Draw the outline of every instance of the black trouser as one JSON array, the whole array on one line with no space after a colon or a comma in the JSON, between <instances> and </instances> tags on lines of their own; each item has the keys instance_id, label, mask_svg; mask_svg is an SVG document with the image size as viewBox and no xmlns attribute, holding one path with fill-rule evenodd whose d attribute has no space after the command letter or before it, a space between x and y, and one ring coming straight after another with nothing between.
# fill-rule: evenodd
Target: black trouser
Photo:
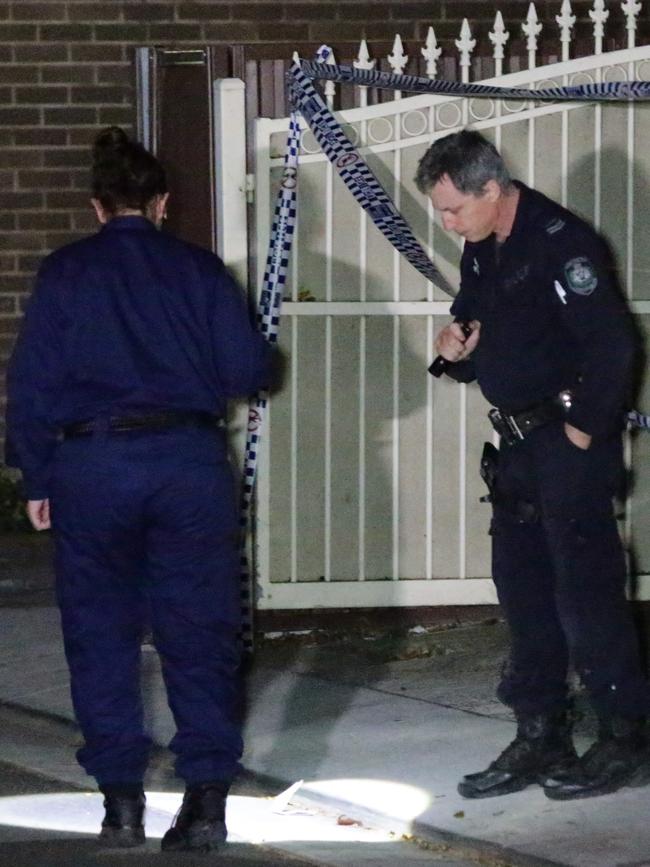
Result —
<instances>
[{"instance_id":1,"label":"black trouser","mask_svg":"<svg viewBox=\"0 0 650 867\"><path fill-rule=\"evenodd\" d=\"M493 546L493 574L498 596L511 631L511 659L498 690L499 698L520 714L549 713L567 706L567 672L569 656L588 690L598 715L633 717L644 715L649 709L648 689L641 671L637 642L625 593L625 560L612 508L612 497L623 470L620 437L594 443L586 452L573 445L566 436L561 420L536 429L523 441L501 448L492 526ZM534 505L537 516L523 521L516 504L523 502Z\"/></svg>"}]
</instances>

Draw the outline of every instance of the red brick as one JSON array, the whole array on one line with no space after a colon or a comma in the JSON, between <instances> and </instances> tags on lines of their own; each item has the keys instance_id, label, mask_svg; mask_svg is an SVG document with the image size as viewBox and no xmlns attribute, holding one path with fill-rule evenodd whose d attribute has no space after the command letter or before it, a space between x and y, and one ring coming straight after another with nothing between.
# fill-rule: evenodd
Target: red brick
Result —
<instances>
[{"instance_id":1,"label":"red brick","mask_svg":"<svg viewBox=\"0 0 650 867\"><path fill-rule=\"evenodd\" d=\"M71 125L90 124L94 123L96 119L96 108L63 107L61 108L44 109L44 120L46 125L65 126Z\"/></svg>"},{"instance_id":2,"label":"red brick","mask_svg":"<svg viewBox=\"0 0 650 867\"><path fill-rule=\"evenodd\" d=\"M30 45L19 45L15 46L15 58L16 62L33 63L61 62L68 60L68 46L63 44L34 44Z\"/></svg>"},{"instance_id":3,"label":"red brick","mask_svg":"<svg viewBox=\"0 0 650 867\"><path fill-rule=\"evenodd\" d=\"M83 22L88 21L93 23L101 21L112 21L121 20L123 12L123 3L115 2L115 0L104 0L104 2L84 3L76 3L70 7L70 18L77 22Z\"/></svg>"},{"instance_id":4,"label":"red brick","mask_svg":"<svg viewBox=\"0 0 650 867\"><path fill-rule=\"evenodd\" d=\"M6 64L0 65L0 82L8 84L24 84L37 83L39 78L39 72L37 67L33 66Z\"/></svg>"},{"instance_id":5,"label":"red brick","mask_svg":"<svg viewBox=\"0 0 650 867\"><path fill-rule=\"evenodd\" d=\"M26 24L11 24L3 23L2 28L2 38L4 43L25 42L35 42L38 37L38 31L36 25Z\"/></svg>"},{"instance_id":6,"label":"red brick","mask_svg":"<svg viewBox=\"0 0 650 867\"><path fill-rule=\"evenodd\" d=\"M51 169L38 169L29 171L22 170L18 172L19 187L24 190L62 189L72 186L72 176L70 171L63 169L59 170Z\"/></svg>"},{"instance_id":7,"label":"red brick","mask_svg":"<svg viewBox=\"0 0 650 867\"><path fill-rule=\"evenodd\" d=\"M332 18L334 10L331 4L311 3L284 3L282 6L282 18L293 21L314 20L328 20ZM347 14L339 10L339 16L345 18Z\"/></svg>"},{"instance_id":8,"label":"red brick","mask_svg":"<svg viewBox=\"0 0 650 867\"><path fill-rule=\"evenodd\" d=\"M107 108L99 107L98 111L99 119L98 123L102 126L116 125L124 127L130 125L134 122L134 115L135 109L131 106L126 107L109 107Z\"/></svg>"},{"instance_id":9,"label":"red brick","mask_svg":"<svg viewBox=\"0 0 650 867\"><path fill-rule=\"evenodd\" d=\"M72 232L62 232L60 233L48 233L45 237L45 243L46 249L52 251L72 242L78 240L84 236L84 233Z\"/></svg>"},{"instance_id":10,"label":"red brick","mask_svg":"<svg viewBox=\"0 0 650 867\"><path fill-rule=\"evenodd\" d=\"M262 41L277 41L280 36L281 42L285 42L301 41L310 39L310 27L315 26L306 22L295 23L285 22L280 29L276 24L272 24L264 22L257 25L258 33L258 38Z\"/></svg>"},{"instance_id":11,"label":"red brick","mask_svg":"<svg viewBox=\"0 0 650 867\"><path fill-rule=\"evenodd\" d=\"M18 271L30 274L37 270L42 260L42 256L26 255L19 255L17 258Z\"/></svg>"},{"instance_id":12,"label":"red brick","mask_svg":"<svg viewBox=\"0 0 650 867\"><path fill-rule=\"evenodd\" d=\"M67 43L80 42L87 42L91 40L93 36L93 27L90 25L71 24L43 25L39 28L40 39L49 42Z\"/></svg>"},{"instance_id":13,"label":"red brick","mask_svg":"<svg viewBox=\"0 0 650 867\"><path fill-rule=\"evenodd\" d=\"M63 209L71 209L87 207L88 201L88 197L87 193L75 190L59 190L55 191L49 191L45 193L46 208Z\"/></svg>"},{"instance_id":14,"label":"red brick","mask_svg":"<svg viewBox=\"0 0 650 867\"><path fill-rule=\"evenodd\" d=\"M66 64L64 65L58 65L44 66L40 67L40 74L42 83L64 83L68 84L87 83L93 83L95 79L95 69L91 66L84 66L77 64Z\"/></svg>"},{"instance_id":15,"label":"red brick","mask_svg":"<svg viewBox=\"0 0 650 867\"><path fill-rule=\"evenodd\" d=\"M66 19L66 8L64 3L43 3L13 2L11 5L11 16L13 21L61 21Z\"/></svg>"},{"instance_id":16,"label":"red brick","mask_svg":"<svg viewBox=\"0 0 650 867\"><path fill-rule=\"evenodd\" d=\"M89 104L93 105L110 104L122 104L127 101L128 93L127 89L122 87L106 85L104 86L86 86L72 87L70 94L70 102L74 104Z\"/></svg>"},{"instance_id":17,"label":"red brick","mask_svg":"<svg viewBox=\"0 0 650 867\"><path fill-rule=\"evenodd\" d=\"M141 44L149 41L148 27L145 25L128 23L130 24L96 24L94 27L94 37L96 42L105 42L136 43Z\"/></svg>"},{"instance_id":18,"label":"red brick","mask_svg":"<svg viewBox=\"0 0 650 867\"><path fill-rule=\"evenodd\" d=\"M27 278L23 275L9 275L5 274L0 276L0 292L3 293L11 292L12 293L24 291L27 287Z\"/></svg>"},{"instance_id":19,"label":"red brick","mask_svg":"<svg viewBox=\"0 0 650 867\"><path fill-rule=\"evenodd\" d=\"M225 22L221 24L206 24L203 29L203 36L206 41L220 43L245 42L254 42L258 41L258 36L255 24L251 23ZM277 37L277 28L275 35Z\"/></svg>"},{"instance_id":20,"label":"red brick","mask_svg":"<svg viewBox=\"0 0 650 867\"><path fill-rule=\"evenodd\" d=\"M18 215L18 228L22 230L30 230L34 231L43 230L54 230L69 229L71 226L71 218L70 214L63 212L26 212Z\"/></svg>"},{"instance_id":21,"label":"red brick","mask_svg":"<svg viewBox=\"0 0 650 867\"><path fill-rule=\"evenodd\" d=\"M75 167L85 164L89 158L87 150L75 148L68 149L48 150L44 155L43 162L45 166L52 167L62 166Z\"/></svg>"},{"instance_id":22,"label":"red brick","mask_svg":"<svg viewBox=\"0 0 650 867\"><path fill-rule=\"evenodd\" d=\"M16 102L22 104L53 104L58 105L68 103L68 88L59 86L43 86L39 87L27 86L23 87L19 86L15 88L16 98Z\"/></svg>"},{"instance_id":23,"label":"red brick","mask_svg":"<svg viewBox=\"0 0 650 867\"><path fill-rule=\"evenodd\" d=\"M36 127L31 129L16 130L14 136L16 146L38 146L53 147L67 144L67 133L65 129L57 129L40 127Z\"/></svg>"},{"instance_id":24,"label":"red brick","mask_svg":"<svg viewBox=\"0 0 650 867\"><path fill-rule=\"evenodd\" d=\"M0 210L38 209L42 207L43 203L43 195L39 192L5 192L0 193Z\"/></svg>"},{"instance_id":25,"label":"red brick","mask_svg":"<svg viewBox=\"0 0 650 867\"><path fill-rule=\"evenodd\" d=\"M38 124L40 120L40 110L33 108L16 107L14 108L0 108L0 125L5 127L12 126L25 126Z\"/></svg>"},{"instance_id":26,"label":"red brick","mask_svg":"<svg viewBox=\"0 0 650 867\"><path fill-rule=\"evenodd\" d=\"M124 61L126 56L125 47L121 45L105 44L81 44L79 45L72 45L70 50L71 60L75 62L112 63Z\"/></svg>"},{"instance_id":27,"label":"red brick","mask_svg":"<svg viewBox=\"0 0 650 867\"><path fill-rule=\"evenodd\" d=\"M42 153L36 154L29 150L14 148L15 149L4 148L0 150L0 168L8 168L33 167L41 164L43 157Z\"/></svg>"},{"instance_id":28,"label":"red brick","mask_svg":"<svg viewBox=\"0 0 650 867\"><path fill-rule=\"evenodd\" d=\"M167 4L151 2L142 2L135 4L124 4L124 17L126 21L151 22L168 22L174 20L174 6ZM193 15L188 16L184 14L184 7L192 4L180 3L179 7L183 10L183 14L179 15L179 20L183 19L187 17L194 18Z\"/></svg>"},{"instance_id":29,"label":"red brick","mask_svg":"<svg viewBox=\"0 0 650 867\"><path fill-rule=\"evenodd\" d=\"M186 42L194 42L202 39L202 27L198 24L189 24L167 23L165 24L151 24L149 27L149 40L155 42L164 42L174 44Z\"/></svg>"},{"instance_id":30,"label":"red brick","mask_svg":"<svg viewBox=\"0 0 650 867\"><path fill-rule=\"evenodd\" d=\"M122 84L132 89L134 82L134 73L132 64L123 63L119 64L102 65L97 67L97 80L99 84Z\"/></svg>"},{"instance_id":31,"label":"red brick","mask_svg":"<svg viewBox=\"0 0 650 867\"><path fill-rule=\"evenodd\" d=\"M0 298L0 314L15 314L17 307L17 301L16 296L11 296L7 295Z\"/></svg>"},{"instance_id":32,"label":"red brick","mask_svg":"<svg viewBox=\"0 0 650 867\"><path fill-rule=\"evenodd\" d=\"M0 170L0 189L5 190L13 190L15 187L15 172L11 170L7 169L8 170Z\"/></svg>"}]
</instances>

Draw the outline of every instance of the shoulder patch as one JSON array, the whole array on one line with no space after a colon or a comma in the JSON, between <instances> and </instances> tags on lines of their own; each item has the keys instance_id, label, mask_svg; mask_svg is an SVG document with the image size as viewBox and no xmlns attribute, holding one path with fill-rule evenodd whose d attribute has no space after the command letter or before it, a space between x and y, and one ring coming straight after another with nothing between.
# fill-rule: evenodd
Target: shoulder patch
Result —
<instances>
[{"instance_id":1,"label":"shoulder patch","mask_svg":"<svg viewBox=\"0 0 650 867\"><path fill-rule=\"evenodd\" d=\"M545 226L545 230L550 236L562 230L566 224L564 220L559 217L555 217L548 222Z\"/></svg>"},{"instance_id":2,"label":"shoulder patch","mask_svg":"<svg viewBox=\"0 0 650 867\"><path fill-rule=\"evenodd\" d=\"M565 264L564 269L567 283L569 288L578 295L587 296L591 294L596 288L598 284L598 280L595 268L591 261L587 257L581 256L572 259Z\"/></svg>"}]
</instances>

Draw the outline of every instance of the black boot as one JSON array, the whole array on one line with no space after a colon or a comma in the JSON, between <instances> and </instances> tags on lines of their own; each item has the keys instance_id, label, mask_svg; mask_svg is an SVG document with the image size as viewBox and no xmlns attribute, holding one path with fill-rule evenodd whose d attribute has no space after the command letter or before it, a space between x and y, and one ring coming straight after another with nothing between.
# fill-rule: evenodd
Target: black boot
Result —
<instances>
[{"instance_id":1,"label":"black boot","mask_svg":"<svg viewBox=\"0 0 650 867\"><path fill-rule=\"evenodd\" d=\"M145 840L143 821L145 805L145 797L142 787L125 785L107 785L100 788L104 795L105 816L103 820L99 839L102 844L107 846L125 848L141 845Z\"/></svg>"},{"instance_id":2,"label":"black boot","mask_svg":"<svg viewBox=\"0 0 650 867\"><path fill-rule=\"evenodd\" d=\"M544 795L555 800L565 800L586 798L614 792L625 786L641 786L650 782L650 754L644 719L635 719L617 718L600 722L598 739L574 765L548 777L544 785Z\"/></svg>"},{"instance_id":3,"label":"black boot","mask_svg":"<svg viewBox=\"0 0 650 867\"><path fill-rule=\"evenodd\" d=\"M225 843L227 835L225 820L225 806L228 786L219 782L206 783L187 787L180 810L176 817L172 826L164 835L161 844L162 851L175 851L192 850L207 851L216 849Z\"/></svg>"},{"instance_id":4,"label":"black boot","mask_svg":"<svg viewBox=\"0 0 650 867\"><path fill-rule=\"evenodd\" d=\"M464 776L458 786L458 791L464 798L479 798L494 797L522 790L532 783L543 783L548 775L560 767L568 766L577 760L571 737L570 726L564 713L519 716L516 739L484 771Z\"/></svg>"}]
</instances>

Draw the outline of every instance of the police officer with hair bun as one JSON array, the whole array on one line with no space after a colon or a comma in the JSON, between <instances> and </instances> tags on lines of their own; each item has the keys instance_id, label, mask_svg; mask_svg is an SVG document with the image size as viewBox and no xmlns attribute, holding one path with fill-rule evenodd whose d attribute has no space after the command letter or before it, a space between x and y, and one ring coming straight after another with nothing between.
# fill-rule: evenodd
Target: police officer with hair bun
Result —
<instances>
[{"instance_id":1,"label":"police officer with hair bun","mask_svg":"<svg viewBox=\"0 0 650 867\"><path fill-rule=\"evenodd\" d=\"M625 594L626 566L611 502L623 478L621 433L624 405L637 345L632 320L615 284L605 243L587 223L540 193L511 178L500 154L479 132L464 130L435 141L421 160L415 179L419 190L430 197L445 229L465 238L461 262L461 289L450 310L456 320L441 330L435 344L440 356L431 369L465 383L476 380L492 408L489 416L500 438L499 452L487 443L481 467L492 492L492 575L511 635L511 656L499 686L498 697L515 710L517 737L485 770L464 776L458 790L466 798L494 797L540 783L549 798L561 800L596 796L650 780L645 718L649 708L649 689L641 671L638 647ZM600 723L596 742L578 759L572 743L567 682L569 659L585 685Z\"/></svg>"},{"instance_id":2,"label":"police officer with hair bun","mask_svg":"<svg viewBox=\"0 0 650 867\"><path fill-rule=\"evenodd\" d=\"M163 850L214 849L225 841L224 803L243 751L239 717L239 649L238 524L233 477L228 461L224 421L228 399L251 394L270 383L270 346L252 326L244 297L216 255L161 232L169 196L163 167L156 158L114 126L98 135L93 151L92 203L101 227L97 233L50 254L42 263L9 367L6 461L22 471L28 514L36 530L52 528L55 543L56 588L75 712L85 740L76 757L104 794L105 815L99 840L108 845L133 846L144 842L144 778L151 742L144 729L139 677L143 623L150 622L176 727L170 747L176 756L176 773L186 784L182 809L161 842Z\"/></svg>"}]
</instances>

